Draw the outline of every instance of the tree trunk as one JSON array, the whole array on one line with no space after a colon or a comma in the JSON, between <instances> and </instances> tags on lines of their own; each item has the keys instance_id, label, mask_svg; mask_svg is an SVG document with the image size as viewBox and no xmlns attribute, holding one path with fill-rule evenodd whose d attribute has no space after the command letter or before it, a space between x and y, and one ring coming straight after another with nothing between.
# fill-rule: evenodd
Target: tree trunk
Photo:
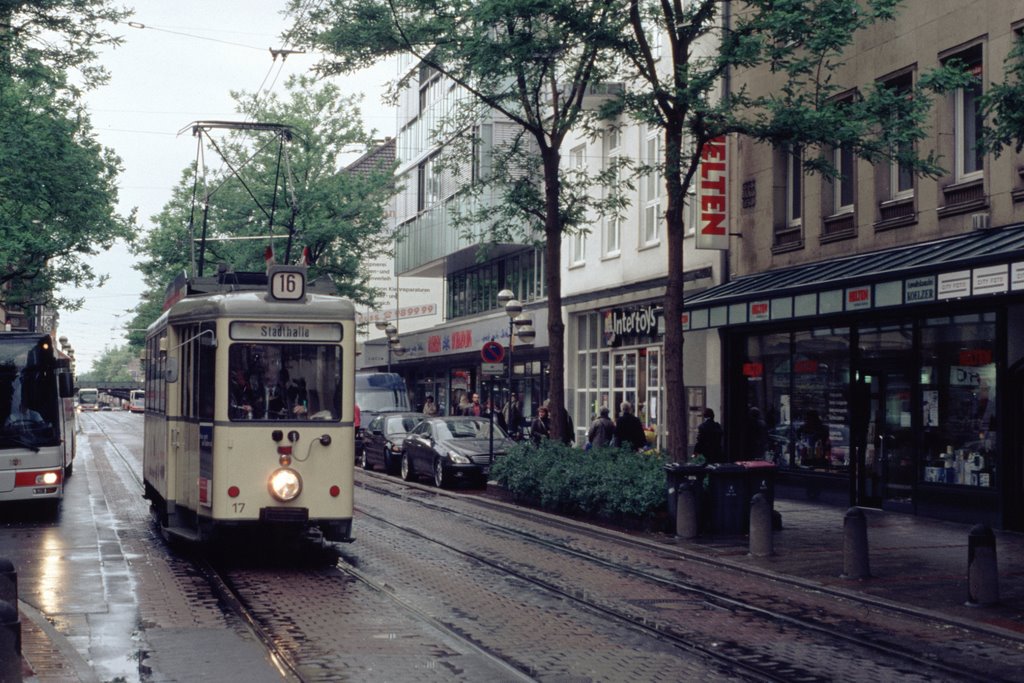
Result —
<instances>
[{"instance_id":1,"label":"tree trunk","mask_svg":"<svg viewBox=\"0 0 1024 683\"><path fill-rule=\"evenodd\" d=\"M669 459L673 462L685 462L688 458L688 398L684 383L682 314L684 287L684 268L683 249L685 233L683 214L685 195L683 191L681 160L683 139L682 124L670 119L665 129L666 159L665 179L667 196L666 221L668 252L668 266L664 304L664 344L665 400L666 412L665 421Z\"/></svg>"},{"instance_id":2,"label":"tree trunk","mask_svg":"<svg viewBox=\"0 0 1024 683\"><path fill-rule=\"evenodd\" d=\"M561 281L560 274L562 226L559 202L560 190L559 168L560 156L557 147L546 147L541 150L545 181L545 276L548 306L549 386L551 429L551 438L558 440L574 436L569 433L568 415L565 409L565 380L564 341L565 327L562 317Z\"/></svg>"}]
</instances>

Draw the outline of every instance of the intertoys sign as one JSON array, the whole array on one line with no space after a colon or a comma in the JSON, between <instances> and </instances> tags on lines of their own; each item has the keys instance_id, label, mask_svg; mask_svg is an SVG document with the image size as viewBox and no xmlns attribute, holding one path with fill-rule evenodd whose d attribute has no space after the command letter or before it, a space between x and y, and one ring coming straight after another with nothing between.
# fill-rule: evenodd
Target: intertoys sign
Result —
<instances>
[{"instance_id":1,"label":"intertoys sign","mask_svg":"<svg viewBox=\"0 0 1024 683\"><path fill-rule=\"evenodd\" d=\"M662 311L651 304L639 307L624 309L611 309L604 312L604 338L606 346L617 346L623 343L633 343L650 338L659 334L659 318Z\"/></svg>"}]
</instances>

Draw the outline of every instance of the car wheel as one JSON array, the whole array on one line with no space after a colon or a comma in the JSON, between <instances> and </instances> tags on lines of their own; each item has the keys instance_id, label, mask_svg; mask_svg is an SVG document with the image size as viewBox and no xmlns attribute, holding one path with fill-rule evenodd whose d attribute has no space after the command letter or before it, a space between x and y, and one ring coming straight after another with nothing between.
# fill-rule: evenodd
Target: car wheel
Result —
<instances>
[{"instance_id":1,"label":"car wheel","mask_svg":"<svg viewBox=\"0 0 1024 683\"><path fill-rule=\"evenodd\" d=\"M363 470L373 470L373 467L368 460L366 452L364 448L360 455L360 464Z\"/></svg>"},{"instance_id":2,"label":"car wheel","mask_svg":"<svg viewBox=\"0 0 1024 683\"><path fill-rule=\"evenodd\" d=\"M437 458L434 463L433 472L434 483L437 488L447 488L449 482L442 458Z\"/></svg>"},{"instance_id":3,"label":"car wheel","mask_svg":"<svg viewBox=\"0 0 1024 683\"><path fill-rule=\"evenodd\" d=\"M401 469L400 471L402 479L406 481L413 481L415 475L413 470L407 453L403 453L401 463Z\"/></svg>"}]
</instances>

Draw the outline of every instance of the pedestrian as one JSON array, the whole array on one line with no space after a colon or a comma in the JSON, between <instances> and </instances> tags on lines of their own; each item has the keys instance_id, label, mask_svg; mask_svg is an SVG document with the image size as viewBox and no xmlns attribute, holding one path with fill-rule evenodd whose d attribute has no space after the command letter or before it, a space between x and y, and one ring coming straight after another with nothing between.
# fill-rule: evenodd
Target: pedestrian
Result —
<instances>
[{"instance_id":1,"label":"pedestrian","mask_svg":"<svg viewBox=\"0 0 1024 683\"><path fill-rule=\"evenodd\" d=\"M547 408L542 406L538 410L537 415L531 424L530 437L532 441L535 445L539 445L542 440L546 440L550 435L550 421Z\"/></svg>"},{"instance_id":2,"label":"pedestrian","mask_svg":"<svg viewBox=\"0 0 1024 683\"><path fill-rule=\"evenodd\" d=\"M592 422L588 431L588 443L591 448L596 448L609 446L612 444L615 434L616 425L609 415L609 410L607 406L602 406L599 412L599 416Z\"/></svg>"},{"instance_id":3,"label":"pedestrian","mask_svg":"<svg viewBox=\"0 0 1024 683\"><path fill-rule=\"evenodd\" d=\"M505 429L513 439L518 440L521 438L521 431L523 416L520 402L516 393L512 391L508 400L503 407L502 414L505 424Z\"/></svg>"},{"instance_id":4,"label":"pedestrian","mask_svg":"<svg viewBox=\"0 0 1024 683\"><path fill-rule=\"evenodd\" d=\"M697 439L693 452L693 456L703 456L707 463L723 462L723 449L722 444L723 430L720 424L714 420L715 414L711 408L706 408L703 413L704 421L699 425Z\"/></svg>"},{"instance_id":5,"label":"pedestrian","mask_svg":"<svg viewBox=\"0 0 1024 683\"><path fill-rule=\"evenodd\" d=\"M743 458L758 460L765 458L767 447L767 424L758 406L751 406L748 411L747 420L742 435L743 444L741 454Z\"/></svg>"},{"instance_id":6,"label":"pedestrian","mask_svg":"<svg viewBox=\"0 0 1024 683\"><path fill-rule=\"evenodd\" d=\"M432 395L427 395L425 401L423 408L423 414L428 417L437 416L438 412L437 406Z\"/></svg>"},{"instance_id":7,"label":"pedestrian","mask_svg":"<svg viewBox=\"0 0 1024 683\"><path fill-rule=\"evenodd\" d=\"M629 448L636 451L643 450L647 446L646 436L641 421L633 414L631 402L623 401L620 405L620 414L615 425L615 445Z\"/></svg>"},{"instance_id":8,"label":"pedestrian","mask_svg":"<svg viewBox=\"0 0 1024 683\"><path fill-rule=\"evenodd\" d=\"M478 393L473 393L471 402L464 407L463 415L470 416L480 416L484 411L480 403L480 398Z\"/></svg>"},{"instance_id":9,"label":"pedestrian","mask_svg":"<svg viewBox=\"0 0 1024 683\"><path fill-rule=\"evenodd\" d=\"M571 414L567 410L563 412L565 413L566 421L564 425L566 428L562 436L563 443L567 445L572 444L574 440L575 430ZM543 406L547 409L549 417L553 417L554 413L552 409L550 399L545 399Z\"/></svg>"}]
</instances>

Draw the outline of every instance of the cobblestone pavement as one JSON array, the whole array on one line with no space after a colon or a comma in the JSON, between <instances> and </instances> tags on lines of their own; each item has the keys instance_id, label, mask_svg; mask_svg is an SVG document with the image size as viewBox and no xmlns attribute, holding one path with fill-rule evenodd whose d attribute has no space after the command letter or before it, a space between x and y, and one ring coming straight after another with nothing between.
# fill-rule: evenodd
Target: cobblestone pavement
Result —
<instances>
[{"instance_id":1,"label":"cobblestone pavement","mask_svg":"<svg viewBox=\"0 0 1024 683\"><path fill-rule=\"evenodd\" d=\"M488 572L486 562L533 568L571 593L573 579L588 583L590 596L637 612L710 625L728 615L646 588L641 594L630 584L582 563L563 567L566 560L527 561L513 539L496 532L474 550L479 559L410 553L405 532L369 518L371 513L410 526L417 524L458 538L463 524L442 512L428 514L408 501L358 494L357 503L369 513L356 521L356 544L341 548L352 573L314 569L282 571L270 565L237 572L232 580L283 649L304 654L300 674L304 680L515 680L518 675L489 656L496 651L539 680L728 680L730 675L697 658L681 658L677 648L653 646L641 637L598 616L588 617L537 593L523 580ZM288 674L268 658L250 631L222 607L194 563L168 551L156 536L124 458L128 456L114 427L133 429L128 416L107 413L110 437L88 429L59 523L0 525L0 554L14 561L19 573L25 678L31 683L57 681L283 680ZM866 608L851 599L868 596L881 606L900 605L988 630L993 639L1024 639L1024 536L997 531L1000 601L987 607L965 606L969 526L867 510L872 577L862 580L843 580L843 510L779 500L784 528L775 534L775 554L764 559L749 556L745 536L678 540L663 534L627 533L641 546L608 544L576 535L557 518L540 515L540 521L515 521L515 509L497 495L466 490L444 495L444 506L478 516L477 502L508 506L508 522L586 553L601 551L613 559L709 586L723 581L745 597L758 593L792 606L786 592L797 585L808 602L799 606L838 621L857 619ZM894 623L890 638L897 648L913 637L955 647L955 633L905 633ZM713 558L749 572L745 581L679 558ZM794 661L821 656L821 652L795 642L777 645L777 653ZM993 651L984 644L968 642L981 667L990 665ZM402 487L396 478L359 474L369 486ZM438 493L427 488L402 495L432 500ZM1011 657L994 663L1024 672ZM869 667L858 673L863 681L873 676ZM829 656L840 667L843 655ZM780 580L790 588L771 589ZM1024 680L1011 672L1005 680Z\"/></svg>"}]
</instances>

